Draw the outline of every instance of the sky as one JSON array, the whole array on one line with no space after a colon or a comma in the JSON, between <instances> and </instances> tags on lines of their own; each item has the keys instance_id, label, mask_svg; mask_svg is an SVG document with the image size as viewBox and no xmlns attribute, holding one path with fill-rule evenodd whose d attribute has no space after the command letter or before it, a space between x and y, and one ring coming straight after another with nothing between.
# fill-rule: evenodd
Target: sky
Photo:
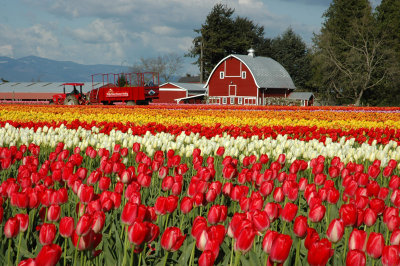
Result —
<instances>
[{"instance_id":1,"label":"sky","mask_svg":"<svg viewBox=\"0 0 400 266\"><path fill-rule=\"evenodd\" d=\"M216 3L222 3L235 10L235 15L247 17L259 25L265 27L266 37L272 38L282 34L289 26L302 37L304 42L311 46L313 33L317 33L323 22L323 13L329 7L331 0L225 0L219 1L203 0L45 0L2 0L0 7L0 56L6 56L16 58L32 55L56 60L71 61L83 64L111 64L125 66L130 66L138 62L141 58L148 58L171 53L175 53L182 56L191 48L193 39L196 35L193 29L199 29L204 22L206 17ZM185 58L185 63L181 73L195 74L199 72L196 66L192 65L194 58ZM374 0L372 5L376 5L379 0Z\"/></svg>"}]
</instances>

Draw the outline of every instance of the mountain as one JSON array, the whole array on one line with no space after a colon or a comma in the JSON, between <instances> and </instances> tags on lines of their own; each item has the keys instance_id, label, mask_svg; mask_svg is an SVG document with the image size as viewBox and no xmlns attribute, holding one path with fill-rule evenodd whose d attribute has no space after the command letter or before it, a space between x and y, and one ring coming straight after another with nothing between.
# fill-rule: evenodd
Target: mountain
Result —
<instances>
[{"instance_id":1,"label":"mountain","mask_svg":"<svg viewBox=\"0 0 400 266\"><path fill-rule=\"evenodd\" d=\"M9 57L0 56L0 77L11 82L28 82L32 81L53 82L86 82L91 81L91 75L99 73L114 73L129 72L129 67L125 66L111 65L100 64L94 65L85 65L76 63L69 61L59 61L33 56L29 56L18 59L9 58Z\"/></svg>"}]
</instances>

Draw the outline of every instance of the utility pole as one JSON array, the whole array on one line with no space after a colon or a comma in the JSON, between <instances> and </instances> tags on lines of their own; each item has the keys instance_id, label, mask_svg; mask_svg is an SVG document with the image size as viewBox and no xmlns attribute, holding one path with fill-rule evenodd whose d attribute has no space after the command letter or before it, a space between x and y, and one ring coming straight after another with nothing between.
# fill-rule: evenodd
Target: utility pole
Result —
<instances>
[{"instance_id":1,"label":"utility pole","mask_svg":"<svg viewBox=\"0 0 400 266\"><path fill-rule=\"evenodd\" d=\"M202 36L200 44L201 48L200 46L201 51L200 58L200 84L204 83L203 82L203 38Z\"/></svg>"}]
</instances>

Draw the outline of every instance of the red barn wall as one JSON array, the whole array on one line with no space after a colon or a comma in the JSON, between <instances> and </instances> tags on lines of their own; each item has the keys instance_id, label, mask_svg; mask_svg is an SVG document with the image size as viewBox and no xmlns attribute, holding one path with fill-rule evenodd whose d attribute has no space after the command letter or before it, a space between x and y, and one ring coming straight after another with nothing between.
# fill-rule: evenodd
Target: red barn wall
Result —
<instances>
[{"instance_id":1,"label":"red barn wall","mask_svg":"<svg viewBox=\"0 0 400 266\"><path fill-rule=\"evenodd\" d=\"M52 96L58 93L36 93L18 92L14 92L16 93L10 92L2 92L4 93L0 93L0 100L48 100L52 99Z\"/></svg>"},{"instance_id":2,"label":"red barn wall","mask_svg":"<svg viewBox=\"0 0 400 266\"><path fill-rule=\"evenodd\" d=\"M187 91L174 85L167 83L166 85L162 86L160 86L159 93L159 99L154 99L153 102L156 103L176 103L175 99L186 97L187 97Z\"/></svg>"},{"instance_id":3,"label":"red barn wall","mask_svg":"<svg viewBox=\"0 0 400 266\"><path fill-rule=\"evenodd\" d=\"M232 96L244 96L257 97L257 87L249 69L239 60L233 57L230 57L221 63L220 63L213 73L209 81L209 97L218 96L223 96L227 97ZM224 77L222 80L220 77L220 72L224 72ZM242 72L245 72L245 78L242 78ZM234 89L236 85L236 92Z\"/></svg>"}]
</instances>

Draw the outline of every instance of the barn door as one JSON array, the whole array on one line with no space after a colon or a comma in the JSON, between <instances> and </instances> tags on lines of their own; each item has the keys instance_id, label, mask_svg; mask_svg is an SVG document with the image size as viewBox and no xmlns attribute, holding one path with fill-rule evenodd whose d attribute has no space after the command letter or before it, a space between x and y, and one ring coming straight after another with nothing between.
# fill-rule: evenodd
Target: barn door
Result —
<instances>
[{"instance_id":1,"label":"barn door","mask_svg":"<svg viewBox=\"0 0 400 266\"><path fill-rule=\"evenodd\" d=\"M236 85L229 85L229 96L236 96Z\"/></svg>"}]
</instances>

